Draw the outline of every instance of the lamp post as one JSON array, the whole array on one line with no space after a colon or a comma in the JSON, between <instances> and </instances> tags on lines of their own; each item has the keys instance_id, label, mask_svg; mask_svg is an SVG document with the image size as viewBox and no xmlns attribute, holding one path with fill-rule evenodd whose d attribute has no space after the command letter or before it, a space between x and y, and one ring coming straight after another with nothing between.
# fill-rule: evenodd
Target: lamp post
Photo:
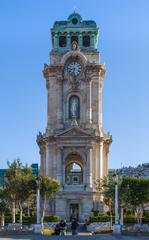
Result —
<instances>
[{"instance_id":1,"label":"lamp post","mask_svg":"<svg viewBox=\"0 0 149 240\"><path fill-rule=\"evenodd\" d=\"M37 188L36 201L36 224L40 224L40 178L39 175L36 179Z\"/></svg>"},{"instance_id":2,"label":"lamp post","mask_svg":"<svg viewBox=\"0 0 149 240\"><path fill-rule=\"evenodd\" d=\"M118 174L117 176L116 171L113 175L115 187L115 220L114 229L114 233L120 233L120 226L119 222L118 207Z\"/></svg>"},{"instance_id":3,"label":"lamp post","mask_svg":"<svg viewBox=\"0 0 149 240\"><path fill-rule=\"evenodd\" d=\"M36 195L36 221L35 228L35 232L38 233L41 231L40 216L40 180L41 180L39 176L37 176L36 181L37 190Z\"/></svg>"}]
</instances>

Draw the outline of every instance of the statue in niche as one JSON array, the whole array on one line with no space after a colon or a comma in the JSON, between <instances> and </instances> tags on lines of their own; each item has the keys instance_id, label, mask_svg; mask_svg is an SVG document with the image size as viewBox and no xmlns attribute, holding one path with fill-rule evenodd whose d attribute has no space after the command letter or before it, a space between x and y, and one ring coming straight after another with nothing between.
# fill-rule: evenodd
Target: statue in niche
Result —
<instances>
[{"instance_id":1,"label":"statue in niche","mask_svg":"<svg viewBox=\"0 0 149 240\"><path fill-rule=\"evenodd\" d=\"M77 50L78 46L76 41L73 41L72 44L72 50L75 51Z\"/></svg>"},{"instance_id":2,"label":"statue in niche","mask_svg":"<svg viewBox=\"0 0 149 240\"><path fill-rule=\"evenodd\" d=\"M72 98L71 96L70 103L70 118L78 118L79 116L79 101L78 97L74 96Z\"/></svg>"}]
</instances>

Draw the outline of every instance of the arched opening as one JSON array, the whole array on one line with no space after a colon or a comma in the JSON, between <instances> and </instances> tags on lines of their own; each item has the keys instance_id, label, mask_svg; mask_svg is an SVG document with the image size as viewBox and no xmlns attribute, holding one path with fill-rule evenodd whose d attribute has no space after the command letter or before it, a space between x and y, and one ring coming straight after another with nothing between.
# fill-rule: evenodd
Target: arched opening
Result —
<instances>
[{"instance_id":1,"label":"arched opening","mask_svg":"<svg viewBox=\"0 0 149 240\"><path fill-rule=\"evenodd\" d=\"M83 183L83 171L82 158L77 154L72 154L68 156L66 160L65 175L65 183L68 185L78 185Z\"/></svg>"},{"instance_id":2,"label":"arched opening","mask_svg":"<svg viewBox=\"0 0 149 240\"><path fill-rule=\"evenodd\" d=\"M86 35L87 36L83 36L83 46L85 47L89 47L90 45L90 36Z\"/></svg>"},{"instance_id":3,"label":"arched opening","mask_svg":"<svg viewBox=\"0 0 149 240\"><path fill-rule=\"evenodd\" d=\"M66 43L67 39L66 41L66 36L60 36L59 39L59 46L62 47L66 47L67 41Z\"/></svg>"}]
</instances>

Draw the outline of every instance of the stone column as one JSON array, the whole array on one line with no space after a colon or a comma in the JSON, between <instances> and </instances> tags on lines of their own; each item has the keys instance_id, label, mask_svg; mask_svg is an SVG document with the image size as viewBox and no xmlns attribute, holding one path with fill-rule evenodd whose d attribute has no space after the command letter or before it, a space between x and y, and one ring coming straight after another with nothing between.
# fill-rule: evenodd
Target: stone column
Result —
<instances>
[{"instance_id":1,"label":"stone column","mask_svg":"<svg viewBox=\"0 0 149 240\"><path fill-rule=\"evenodd\" d=\"M98 89L99 91L98 86L99 88L98 84L99 85L95 77L93 80L92 89L92 93L93 97L92 99L93 101L92 106L93 104L92 109L93 113L92 120L93 124L97 126L98 122L99 114L100 114L98 110L99 108L99 93Z\"/></svg>"},{"instance_id":2,"label":"stone column","mask_svg":"<svg viewBox=\"0 0 149 240\"><path fill-rule=\"evenodd\" d=\"M48 117L47 122L47 126L50 130L51 126L51 112L50 101L51 103L50 98L50 80L49 76L46 80L47 95L47 119Z\"/></svg>"},{"instance_id":3,"label":"stone column","mask_svg":"<svg viewBox=\"0 0 149 240\"><path fill-rule=\"evenodd\" d=\"M91 188L92 186L92 148L87 148L87 187Z\"/></svg>"},{"instance_id":4,"label":"stone column","mask_svg":"<svg viewBox=\"0 0 149 240\"><path fill-rule=\"evenodd\" d=\"M100 78L100 81L98 85L99 85L98 88L98 109L99 113L98 116L99 114L98 119L98 123L100 128L102 128L102 81Z\"/></svg>"},{"instance_id":5,"label":"stone column","mask_svg":"<svg viewBox=\"0 0 149 240\"><path fill-rule=\"evenodd\" d=\"M52 145L50 143L46 143L46 175L52 177L53 177L53 171L52 170L53 166L52 151L51 153L52 149Z\"/></svg>"},{"instance_id":6,"label":"stone column","mask_svg":"<svg viewBox=\"0 0 149 240\"><path fill-rule=\"evenodd\" d=\"M100 144L100 178L103 178L103 141L101 141Z\"/></svg>"},{"instance_id":7,"label":"stone column","mask_svg":"<svg viewBox=\"0 0 149 240\"><path fill-rule=\"evenodd\" d=\"M54 49L57 49L58 47L58 34L55 34L54 39Z\"/></svg>"},{"instance_id":8,"label":"stone column","mask_svg":"<svg viewBox=\"0 0 149 240\"><path fill-rule=\"evenodd\" d=\"M41 146L40 149L40 171L41 175L45 175L46 173L46 160L45 155L46 153L45 152L46 150L44 146Z\"/></svg>"},{"instance_id":9,"label":"stone column","mask_svg":"<svg viewBox=\"0 0 149 240\"><path fill-rule=\"evenodd\" d=\"M57 79L57 126L58 128L62 128L62 78L60 77L58 78Z\"/></svg>"},{"instance_id":10,"label":"stone column","mask_svg":"<svg viewBox=\"0 0 149 240\"><path fill-rule=\"evenodd\" d=\"M61 149L61 166L62 166L61 171L62 177L61 179L62 185L63 188L65 184L65 165L64 158L63 154L64 156L63 152L64 150L62 146Z\"/></svg>"},{"instance_id":11,"label":"stone column","mask_svg":"<svg viewBox=\"0 0 149 240\"><path fill-rule=\"evenodd\" d=\"M95 44L95 37L93 33L91 36L91 47L94 48Z\"/></svg>"},{"instance_id":12,"label":"stone column","mask_svg":"<svg viewBox=\"0 0 149 240\"><path fill-rule=\"evenodd\" d=\"M60 147L58 147L56 151L57 151L57 179L60 183L61 185L62 183L62 148Z\"/></svg>"},{"instance_id":13,"label":"stone column","mask_svg":"<svg viewBox=\"0 0 149 240\"><path fill-rule=\"evenodd\" d=\"M95 159L95 164L96 162L95 169L95 174L96 172L95 177L97 179L101 178L100 177L100 148L99 144L96 144L96 148Z\"/></svg>"},{"instance_id":14,"label":"stone column","mask_svg":"<svg viewBox=\"0 0 149 240\"><path fill-rule=\"evenodd\" d=\"M71 39L70 34L67 34L67 48L70 49L71 47Z\"/></svg>"},{"instance_id":15,"label":"stone column","mask_svg":"<svg viewBox=\"0 0 149 240\"><path fill-rule=\"evenodd\" d=\"M83 183L85 187L87 184L87 178L86 180L87 171L85 170L87 170L86 166L87 162L87 159L84 163L83 161Z\"/></svg>"},{"instance_id":16,"label":"stone column","mask_svg":"<svg viewBox=\"0 0 149 240\"><path fill-rule=\"evenodd\" d=\"M79 37L79 44L80 48L82 48L83 42L82 43L83 37L82 39L82 34L80 34Z\"/></svg>"},{"instance_id":17,"label":"stone column","mask_svg":"<svg viewBox=\"0 0 149 240\"><path fill-rule=\"evenodd\" d=\"M88 81L87 86L87 123L90 124L92 123L92 81L90 81L92 80Z\"/></svg>"}]
</instances>

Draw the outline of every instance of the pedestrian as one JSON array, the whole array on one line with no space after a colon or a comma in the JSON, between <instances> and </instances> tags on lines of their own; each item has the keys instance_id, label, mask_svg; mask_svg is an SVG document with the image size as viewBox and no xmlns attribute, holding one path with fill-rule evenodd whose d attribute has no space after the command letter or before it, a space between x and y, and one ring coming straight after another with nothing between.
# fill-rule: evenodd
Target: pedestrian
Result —
<instances>
[{"instance_id":1,"label":"pedestrian","mask_svg":"<svg viewBox=\"0 0 149 240\"><path fill-rule=\"evenodd\" d=\"M72 219L71 229L72 231L72 235L77 235L77 230L79 225L77 221L75 220L77 219Z\"/></svg>"},{"instance_id":2,"label":"pedestrian","mask_svg":"<svg viewBox=\"0 0 149 240\"><path fill-rule=\"evenodd\" d=\"M55 228L55 232L54 235L60 235L60 224L58 224L60 223L56 224Z\"/></svg>"},{"instance_id":3,"label":"pedestrian","mask_svg":"<svg viewBox=\"0 0 149 240\"><path fill-rule=\"evenodd\" d=\"M65 220L61 220L59 225L60 227L60 235L66 235L67 225Z\"/></svg>"}]
</instances>

